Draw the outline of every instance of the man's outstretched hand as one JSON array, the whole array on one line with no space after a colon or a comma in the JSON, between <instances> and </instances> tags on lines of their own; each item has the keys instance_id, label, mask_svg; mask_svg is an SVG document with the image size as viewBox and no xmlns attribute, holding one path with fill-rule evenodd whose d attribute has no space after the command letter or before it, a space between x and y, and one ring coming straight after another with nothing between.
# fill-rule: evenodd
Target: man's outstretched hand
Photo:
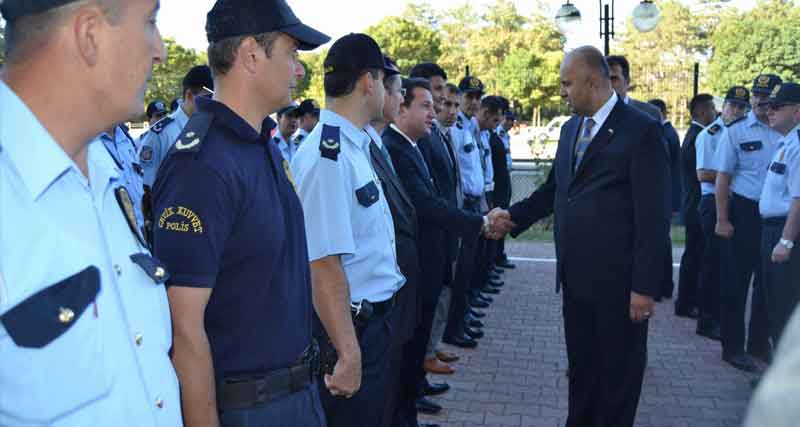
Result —
<instances>
[{"instance_id":1,"label":"man's outstretched hand","mask_svg":"<svg viewBox=\"0 0 800 427\"><path fill-rule=\"evenodd\" d=\"M503 239L515 226L508 211L500 208L495 208L487 214L488 225L484 231L484 235L489 239L498 240Z\"/></svg>"}]
</instances>

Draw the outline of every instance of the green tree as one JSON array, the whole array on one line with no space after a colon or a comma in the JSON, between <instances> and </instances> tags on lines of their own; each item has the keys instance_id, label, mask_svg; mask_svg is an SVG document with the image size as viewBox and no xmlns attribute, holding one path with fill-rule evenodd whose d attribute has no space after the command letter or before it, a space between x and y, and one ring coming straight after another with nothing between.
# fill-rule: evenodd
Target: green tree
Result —
<instances>
[{"instance_id":1,"label":"green tree","mask_svg":"<svg viewBox=\"0 0 800 427\"><path fill-rule=\"evenodd\" d=\"M439 34L433 29L415 22L410 19L401 17L387 17L376 24L366 29L365 33L373 37L385 53L395 59L403 73L408 73L413 66L421 62L437 62L441 54L441 42Z\"/></svg>"},{"instance_id":2,"label":"green tree","mask_svg":"<svg viewBox=\"0 0 800 427\"><path fill-rule=\"evenodd\" d=\"M5 31L4 26L2 22L0 22L0 64L1 66L4 62L5 58Z\"/></svg>"},{"instance_id":3,"label":"green tree","mask_svg":"<svg viewBox=\"0 0 800 427\"><path fill-rule=\"evenodd\" d=\"M177 44L173 39L167 38L164 41L167 53L167 59L164 63L154 66L152 78L149 83L145 99L146 104L156 99L169 102L173 99L182 95L182 81L184 76L193 66L202 64L207 62L206 54L199 54L192 49L186 48Z\"/></svg>"},{"instance_id":4,"label":"green tree","mask_svg":"<svg viewBox=\"0 0 800 427\"><path fill-rule=\"evenodd\" d=\"M759 0L756 7L745 13L730 12L723 16L719 25L713 33L711 39L714 49L708 68L710 86L716 94L723 94L730 86L737 85L751 86L753 80L758 74L768 72L778 74L785 80L797 81L800 77L800 40L795 33L800 26L800 12L792 0Z\"/></svg>"},{"instance_id":5,"label":"green tree","mask_svg":"<svg viewBox=\"0 0 800 427\"><path fill-rule=\"evenodd\" d=\"M664 100L667 105L670 120L677 125L687 125L690 120L687 108L689 101L693 95L693 65L708 54L708 37L704 20L694 15L689 8L676 0L669 0L659 3L662 18L657 27L652 31L644 33L638 32L634 27L630 18L627 22L626 30L622 37L621 48L631 62L631 83L633 87L632 96L643 100L658 98Z\"/></svg>"},{"instance_id":6,"label":"green tree","mask_svg":"<svg viewBox=\"0 0 800 427\"><path fill-rule=\"evenodd\" d=\"M323 65L324 59L327 55L327 50L322 50L318 52L305 52L300 54L300 59L305 68L306 74L304 80L298 84L297 89L294 94L296 98L301 99L311 98L317 100L322 106L324 103L324 69Z\"/></svg>"},{"instance_id":7,"label":"green tree","mask_svg":"<svg viewBox=\"0 0 800 427\"><path fill-rule=\"evenodd\" d=\"M461 5L444 12L440 20L440 35L442 39L441 48L442 53L438 63L448 72L450 79L457 83L466 73L466 67L471 65L469 55L472 40L482 20L467 2Z\"/></svg>"}]
</instances>

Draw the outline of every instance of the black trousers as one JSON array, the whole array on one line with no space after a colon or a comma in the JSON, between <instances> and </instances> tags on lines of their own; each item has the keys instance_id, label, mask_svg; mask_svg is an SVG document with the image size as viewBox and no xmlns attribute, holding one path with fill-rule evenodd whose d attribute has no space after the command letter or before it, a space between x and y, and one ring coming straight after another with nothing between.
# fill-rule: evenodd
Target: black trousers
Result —
<instances>
[{"instance_id":1,"label":"black trousers","mask_svg":"<svg viewBox=\"0 0 800 427\"><path fill-rule=\"evenodd\" d=\"M664 272L662 277L661 290L661 297L666 298L672 298L674 292L673 269L672 244L670 236L668 236L665 242L666 250L666 254L663 265Z\"/></svg>"},{"instance_id":2,"label":"black trousers","mask_svg":"<svg viewBox=\"0 0 800 427\"><path fill-rule=\"evenodd\" d=\"M698 204L690 204L684 208L683 217L686 236L685 249L681 259L679 274L678 292L678 296L675 302L676 309L683 310L688 310L698 306L698 285L702 263L703 245L703 235L698 210Z\"/></svg>"},{"instance_id":3,"label":"black trousers","mask_svg":"<svg viewBox=\"0 0 800 427\"><path fill-rule=\"evenodd\" d=\"M791 252L790 259L784 263L774 263L771 259L772 250L778 243L781 237L786 220L786 217L765 219L762 223L762 238L761 245L763 280L768 310L771 336L776 344L782 335L783 331L800 299L800 254L795 248Z\"/></svg>"},{"instance_id":4,"label":"black trousers","mask_svg":"<svg viewBox=\"0 0 800 427\"><path fill-rule=\"evenodd\" d=\"M721 239L723 271L722 275L721 298L722 302L721 325L723 355L734 355L745 350L745 311L751 280L753 284L753 293L751 305L751 316L749 324L747 340L747 350L753 352L761 352L769 349L769 331L761 270L760 244L761 240L761 221L757 202L733 193L730 200L730 219L734 229L733 237L729 240Z\"/></svg>"},{"instance_id":5,"label":"black trousers","mask_svg":"<svg viewBox=\"0 0 800 427\"><path fill-rule=\"evenodd\" d=\"M326 423L316 384L310 384L308 388L270 402L264 406L245 409L228 410L220 412L220 426L225 427L261 427L270 425L281 426L325 427Z\"/></svg>"},{"instance_id":6,"label":"black trousers","mask_svg":"<svg viewBox=\"0 0 800 427\"><path fill-rule=\"evenodd\" d=\"M472 285L472 278L477 266L479 235L473 236L464 236L456 268L455 280L451 287L452 295L445 336L451 336L463 333L463 320L469 308L468 302ZM465 210L478 214L480 213L480 203L479 199L473 198L465 198L464 207Z\"/></svg>"},{"instance_id":7,"label":"black trousers","mask_svg":"<svg viewBox=\"0 0 800 427\"><path fill-rule=\"evenodd\" d=\"M641 391L646 362L648 322L632 323L629 313L630 297L601 302L581 300L570 295L568 281L565 281L563 312L569 368L569 411L566 427L633 427Z\"/></svg>"},{"instance_id":8,"label":"black trousers","mask_svg":"<svg viewBox=\"0 0 800 427\"><path fill-rule=\"evenodd\" d=\"M324 383L324 379L318 380L321 400L329 427L374 426L382 426L385 408L385 403L391 379L390 363L392 346L391 325L391 311L374 315L360 334L358 340L361 351L362 365L362 380L360 390L350 398L335 397L330 394Z\"/></svg>"},{"instance_id":9,"label":"black trousers","mask_svg":"<svg viewBox=\"0 0 800 427\"><path fill-rule=\"evenodd\" d=\"M700 265L700 274L698 284L698 306L700 313L699 321L719 325L720 321L721 293L721 285L720 278L722 267L720 260L721 240L715 233L715 227L717 219L715 198L713 194L703 196L698 207L699 218L702 234L702 253Z\"/></svg>"}]
</instances>

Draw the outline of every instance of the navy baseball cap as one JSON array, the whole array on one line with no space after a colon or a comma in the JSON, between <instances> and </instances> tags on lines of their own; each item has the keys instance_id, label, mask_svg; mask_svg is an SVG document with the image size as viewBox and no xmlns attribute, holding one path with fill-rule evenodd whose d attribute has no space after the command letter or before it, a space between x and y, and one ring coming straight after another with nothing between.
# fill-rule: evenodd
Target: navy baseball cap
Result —
<instances>
[{"instance_id":1,"label":"navy baseball cap","mask_svg":"<svg viewBox=\"0 0 800 427\"><path fill-rule=\"evenodd\" d=\"M767 102L772 105L800 104L800 85L793 82L785 82L774 87L772 92Z\"/></svg>"},{"instance_id":2,"label":"navy baseball cap","mask_svg":"<svg viewBox=\"0 0 800 427\"><path fill-rule=\"evenodd\" d=\"M743 86L732 86L726 94L725 99L726 102L749 105L750 101L750 95L748 90Z\"/></svg>"},{"instance_id":3,"label":"navy baseball cap","mask_svg":"<svg viewBox=\"0 0 800 427\"><path fill-rule=\"evenodd\" d=\"M764 95L769 95L773 92L774 87L782 83L782 79L778 76L773 74L762 74L754 79L752 88L751 90L753 94Z\"/></svg>"},{"instance_id":4,"label":"navy baseball cap","mask_svg":"<svg viewBox=\"0 0 800 427\"><path fill-rule=\"evenodd\" d=\"M302 23L294 14L285 0L217 0L207 15L206 30L208 40L211 44L226 38L250 35L255 35L270 32L282 32L292 37L298 41L300 50L311 50L330 41L330 37Z\"/></svg>"},{"instance_id":5,"label":"navy baseball cap","mask_svg":"<svg viewBox=\"0 0 800 427\"><path fill-rule=\"evenodd\" d=\"M21 17L26 16L39 14L58 7L77 1L78 0L0 0L0 12L5 20L9 22Z\"/></svg>"},{"instance_id":6,"label":"navy baseball cap","mask_svg":"<svg viewBox=\"0 0 800 427\"><path fill-rule=\"evenodd\" d=\"M147 117L151 117L156 114L164 114L168 113L165 103L163 101L157 100L149 103L146 109L146 113Z\"/></svg>"},{"instance_id":7,"label":"navy baseball cap","mask_svg":"<svg viewBox=\"0 0 800 427\"><path fill-rule=\"evenodd\" d=\"M306 99L301 102L298 108L298 112L300 115L311 114L319 114L320 108L316 101L312 99Z\"/></svg>"},{"instance_id":8,"label":"navy baseball cap","mask_svg":"<svg viewBox=\"0 0 800 427\"><path fill-rule=\"evenodd\" d=\"M183 86L190 88L205 88L212 91L214 90L214 83L212 73L210 67L207 65L199 65L193 67L188 71L183 80Z\"/></svg>"},{"instance_id":9,"label":"navy baseball cap","mask_svg":"<svg viewBox=\"0 0 800 427\"><path fill-rule=\"evenodd\" d=\"M325 75L336 73L358 73L370 69L385 69L386 65L381 49L375 40L366 34L355 33L351 33L335 41L331 47L323 63Z\"/></svg>"}]
</instances>

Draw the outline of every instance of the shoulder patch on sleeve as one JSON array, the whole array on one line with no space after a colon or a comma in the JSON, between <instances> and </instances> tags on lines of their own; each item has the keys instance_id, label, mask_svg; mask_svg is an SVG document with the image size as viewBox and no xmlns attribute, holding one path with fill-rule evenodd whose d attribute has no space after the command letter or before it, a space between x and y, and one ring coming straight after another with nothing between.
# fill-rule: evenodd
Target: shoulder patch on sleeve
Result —
<instances>
[{"instance_id":1,"label":"shoulder patch on sleeve","mask_svg":"<svg viewBox=\"0 0 800 427\"><path fill-rule=\"evenodd\" d=\"M174 148L177 152L198 152L204 139L207 134L214 116L210 113L206 112L195 112L181 133L175 141Z\"/></svg>"},{"instance_id":2,"label":"shoulder patch on sleeve","mask_svg":"<svg viewBox=\"0 0 800 427\"><path fill-rule=\"evenodd\" d=\"M708 130L709 135L715 135L721 128L722 127L718 124L713 124Z\"/></svg>"},{"instance_id":3,"label":"shoulder patch on sleeve","mask_svg":"<svg viewBox=\"0 0 800 427\"><path fill-rule=\"evenodd\" d=\"M322 157L327 158L333 161L338 161L338 156L341 150L340 137L340 128L335 126L324 124L321 134L320 146L319 147Z\"/></svg>"},{"instance_id":4,"label":"shoulder patch on sleeve","mask_svg":"<svg viewBox=\"0 0 800 427\"><path fill-rule=\"evenodd\" d=\"M163 118L154 124L150 129L151 130L156 134L160 134L167 125L174 121L174 118L168 116Z\"/></svg>"},{"instance_id":5,"label":"shoulder patch on sleeve","mask_svg":"<svg viewBox=\"0 0 800 427\"><path fill-rule=\"evenodd\" d=\"M731 127L735 124L740 122L746 119L747 116L745 115L733 121L726 125L726 127L730 128Z\"/></svg>"},{"instance_id":6,"label":"shoulder patch on sleeve","mask_svg":"<svg viewBox=\"0 0 800 427\"><path fill-rule=\"evenodd\" d=\"M294 143L297 144L301 143L303 140L305 136L305 135L300 134L294 139Z\"/></svg>"}]
</instances>

